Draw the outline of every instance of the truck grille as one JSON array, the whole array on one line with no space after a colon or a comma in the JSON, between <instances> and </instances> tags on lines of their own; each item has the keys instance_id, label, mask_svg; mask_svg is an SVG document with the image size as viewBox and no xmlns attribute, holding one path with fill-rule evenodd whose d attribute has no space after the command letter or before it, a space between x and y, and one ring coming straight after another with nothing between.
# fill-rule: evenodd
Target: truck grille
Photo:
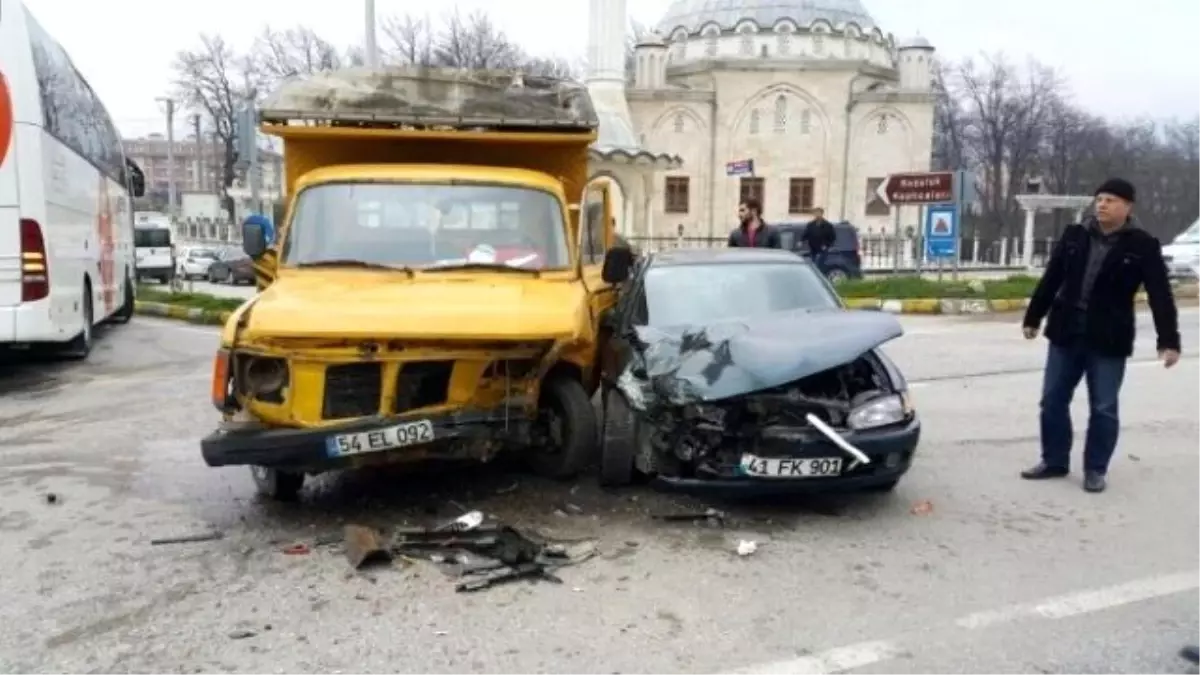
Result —
<instances>
[{"instance_id":1,"label":"truck grille","mask_svg":"<svg viewBox=\"0 0 1200 675\"><path fill-rule=\"evenodd\" d=\"M397 375L394 413L398 414L419 408L444 403L447 399L450 380L454 365L452 361L403 362Z\"/></svg>"},{"instance_id":2,"label":"truck grille","mask_svg":"<svg viewBox=\"0 0 1200 675\"><path fill-rule=\"evenodd\" d=\"M356 363L327 366L325 374L325 381L322 416L325 419L340 419L376 415L379 411L382 389L382 374L381 365L377 363Z\"/></svg>"}]
</instances>

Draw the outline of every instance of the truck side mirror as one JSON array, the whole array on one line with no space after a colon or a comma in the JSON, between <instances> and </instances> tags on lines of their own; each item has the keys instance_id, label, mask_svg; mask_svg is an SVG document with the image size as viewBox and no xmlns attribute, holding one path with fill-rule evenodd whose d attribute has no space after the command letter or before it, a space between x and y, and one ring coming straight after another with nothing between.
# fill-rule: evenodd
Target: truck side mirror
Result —
<instances>
[{"instance_id":1,"label":"truck side mirror","mask_svg":"<svg viewBox=\"0 0 1200 675\"><path fill-rule=\"evenodd\" d=\"M609 284L619 284L628 279L634 260L634 256L631 248L618 246L609 249L605 254L601 274L603 281Z\"/></svg>"},{"instance_id":2,"label":"truck side mirror","mask_svg":"<svg viewBox=\"0 0 1200 675\"><path fill-rule=\"evenodd\" d=\"M243 224L242 229L242 240L243 251L252 259L257 259L265 253L267 248L266 234L262 225L254 222L248 222Z\"/></svg>"}]
</instances>

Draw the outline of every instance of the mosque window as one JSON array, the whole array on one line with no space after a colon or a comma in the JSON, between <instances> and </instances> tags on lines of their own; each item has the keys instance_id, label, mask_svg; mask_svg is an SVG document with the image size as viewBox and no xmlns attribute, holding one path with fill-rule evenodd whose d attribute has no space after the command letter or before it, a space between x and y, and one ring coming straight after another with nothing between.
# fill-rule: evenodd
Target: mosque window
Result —
<instances>
[{"instance_id":1,"label":"mosque window","mask_svg":"<svg viewBox=\"0 0 1200 675\"><path fill-rule=\"evenodd\" d=\"M824 53L824 36L818 34L813 36L813 44L815 54L820 54Z\"/></svg>"},{"instance_id":2,"label":"mosque window","mask_svg":"<svg viewBox=\"0 0 1200 675\"><path fill-rule=\"evenodd\" d=\"M781 55L787 55L791 53L791 43L792 37L789 31L779 32L777 36L777 52Z\"/></svg>"},{"instance_id":3,"label":"mosque window","mask_svg":"<svg viewBox=\"0 0 1200 675\"><path fill-rule=\"evenodd\" d=\"M886 134L888 130L889 122L889 116L885 114L886 115L880 115L878 119L877 132L879 134Z\"/></svg>"},{"instance_id":4,"label":"mosque window","mask_svg":"<svg viewBox=\"0 0 1200 675\"><path fill-rule=\"evenodd\" d=\"M705 55L708 57L716 57L718 50L718 34L715 30L707 33L705 37Z\"/></svg>"},{"instance_id":5,"label":"mosque window","mask_svg":"<svg viewBox=\"0 0 1200 675\"><path fill-rule=\"evenodd\" d=\"M761 115L759 109L755 109L750 112L749 129L750 134L759 134L761 123Z\"/></svg>"},{"instance_id":6,"label":"mosque window","mask_svg":"<svg viewBox=\"0 0 1200 675\"><path fill-rule=\"evenodd\" d=\"M740 53L744 56L754 56L754 38L753 29L749 26L743 26L739 31L741 36L740 41Z\"/></svg>"},{"instance_id":7,"label":"mosque window","mask_svg":"<svg viewBox=\"0 0 1200 675\"><path fill-rule=\"evenodd\" d=\"M787 124L787 100L785 96L781 95L775 100L774 123L774 129L776 133L781 133L785 131Z\"/></svg>"},{"instance_id":8,"label":"mosque window","mask_svg":"<svg viewBox=\"0 0 1200 675\"><path fill-rule=\"evenodd\" d=\"M676 113L674 120L674 131L677 133L683 133L685 126L685 122L684 117L682 113Z\"/></svg>"},{"instance_id":9,"label":"mosque window","mask_svg":"<svg viewBox=\"0 0 1200 675\"><path fill-rule=\"evenodd\" d=\"M809 134L811 131L811 110L803 110L800 115L800 134Z\"/></svg>"}]
</instances>

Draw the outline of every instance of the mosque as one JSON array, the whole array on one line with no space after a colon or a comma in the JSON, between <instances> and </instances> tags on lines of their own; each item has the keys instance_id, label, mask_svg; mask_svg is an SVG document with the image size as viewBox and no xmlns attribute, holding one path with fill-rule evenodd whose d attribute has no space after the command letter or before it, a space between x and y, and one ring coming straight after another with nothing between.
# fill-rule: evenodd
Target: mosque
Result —
<instances>
[{"instance_id":1,"label":"mosque","mask_svg":"<svg viewBox=\"0 0 1200 675\"><path fill-rule=\"evenodd\" d=\"M734 225L737 202L752 196L762 201L766 222L808 221L814 208L823 207L829 220L847 220L864 230L891 229L890 209L874 194L880 182L891 173L930 170L934 111L932 84L934 47L921 36L898 41L879 27L859 0L674 0L654 30L637 41L633 82L626 78L626 0L590 0L587 83L601 118L600 134L591 151L591 173L610 176L621 191L618 227L627 237L721 237ZM916 220L915 207L905 207L904 221Z\"/></svg>"}]
</instances>

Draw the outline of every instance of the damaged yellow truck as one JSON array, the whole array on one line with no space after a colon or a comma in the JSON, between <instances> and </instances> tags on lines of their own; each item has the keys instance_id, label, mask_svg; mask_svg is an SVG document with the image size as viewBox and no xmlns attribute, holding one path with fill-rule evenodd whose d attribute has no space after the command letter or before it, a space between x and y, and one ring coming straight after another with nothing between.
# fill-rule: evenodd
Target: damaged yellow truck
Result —
<instances>
[{"instance_id":1,"label":"damaged yellow truck","mask_svg":"<svg viewBox=\"0 0 1200 675\"><path fill-rule=\"evenodd\" d=\"M570 83L497 72L350 68L288 82L269 98L258 113L263 132L282 138L288 197L287 214L273 242L256 224L245 225L242 246L255 261L262 289L229 317L214 364L211 397L223 420L200 444L208 466L249 465L259 492L279 500L295 499L307 476L334 469L423 460L489 460L501 452L520 452L538 474L567 478L587 464L594 453L597 423L590 399L597 385L598 317L615 301L615 289L602 280L601 265L614 236L607 179L588 180L588 149L596 135L598 119L585 89Z\"/></svg>"}]
</instances>

